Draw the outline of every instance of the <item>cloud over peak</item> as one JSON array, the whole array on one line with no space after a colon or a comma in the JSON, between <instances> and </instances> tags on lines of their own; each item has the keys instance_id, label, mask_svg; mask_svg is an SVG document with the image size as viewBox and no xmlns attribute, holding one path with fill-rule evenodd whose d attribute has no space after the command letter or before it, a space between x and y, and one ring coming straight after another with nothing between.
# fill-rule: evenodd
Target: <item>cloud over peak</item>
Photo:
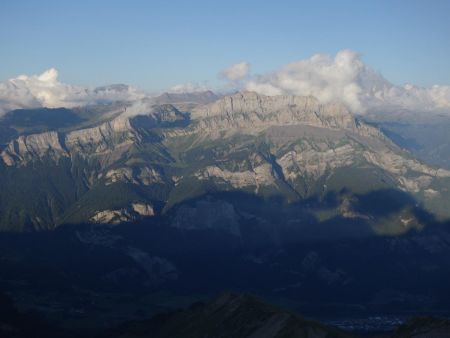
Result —
<instances>
[{"instance_id":1,"label":"cloud over peak","mask_svg":"<svg viewBox=\"0 0 450 338\"><path fill-rule=\"evenodd\" d=\"M265 74L253 77L244 84L244 89L268 95L278 95L282 94L297 95L313 95L323 102L342 101L353 111L359 113L377 110L389 110L405 109L417 111L429 111L450 110L450 86L442 86L436 85L429 88L423 88L413 85L397 86L391 83L380 74L364 63L359 54L351 50L341 50L334 57L323 54L317 54L307 59L298 61L282 66L279 70Z\"/></svg>"},{"instance_id":2,"label":"cloud over peak","mask_svg":"<svg viewBox=\"0 0 450 338\"><path fill-rule=\"evenodd\" d=\"M22 75L0 83L0 116L5 113L14 109L27 108L50 107L50 108L61 107L71 107L89 104L94 104L104 102L110 102L122 100L133 100L145 97L144 93L133 87L122 85L119 86L115 85L102 87L97 89L84 87L61 83L58 79L58 72L55 68L51 68L38 75Z\"/></svg>"}]
</instances>

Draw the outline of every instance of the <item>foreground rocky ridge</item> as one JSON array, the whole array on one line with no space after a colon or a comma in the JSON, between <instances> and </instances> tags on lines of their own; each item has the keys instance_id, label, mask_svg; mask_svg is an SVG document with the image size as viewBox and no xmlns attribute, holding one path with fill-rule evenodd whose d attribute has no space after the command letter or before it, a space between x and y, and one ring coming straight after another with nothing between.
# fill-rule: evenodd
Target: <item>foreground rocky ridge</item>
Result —
<instances>
[{"instance_id":1,"label":"foreground rocky ridge","mask_svg":"<svg viewBox=\"0 0 450 338\"><path fill-rule=\"evenodd\" d=\"M270 304L254 296L228 292L207 303L197 303L184 310L158 315L148 320L131 322L109 331L103 336L114 337L164 337L235 337L267 338L296 337L312 338L365 337L392 338L445 338L450 334L450 320L430 317L419 317L410 319L405 323L393 329L378 331L369 329L363 333L325 325L313 320L307 320L295 313Z\"/></svg>"},{"instance_id":2,"label":"foreground rocky ridge","mask_svg":"<svg viewBox=\"0 0 450 338\"><path fill-rule=\"evenodd\" d=\"M355 337L413 338L445 338L450 334L450 320L427 317L420 317L411 319L394 330L381 332L354 332L354 330L345 331L331 326L327 326L313 320L307 320L294 313L272 305L250 295L244 294L237 294L228 292L223 294L211 302L194 304L190 308L176 312L158 315L146 321L137 321L120 326L104 335L110 337L146 337L150 336L155 337L205 337L280 338L284 337L321 338Z\"/></svg>"},{"instance_id":3,"label":"foreground rocky ridge","mask_svg":"<svg viewBox=\"0 0 450 338\"><path fill-rule=\"evenodd\" d=\"M227 292L207 303L198 302L185 309L162 313L145 320L128 321L117 326L100 330L81 328L62 329L35 314L23 313L17 310L12 301L6 295L0 294L0 312L3 316L0 320L0 335L5 338L51 337L66 338L73 338L77 337L96 338L152 337L157 338L182 337L199 337L274 338L291 337L314 338L364 337L393 338L446 338L450 332L450 320L427 317L419 317L411 319L394 330L372 333L368 331L363 334L357 332L323 324L315 320L307 320L293 312L270 304L252 295Z\"/></svg>"},{"instance_id":4,"label":"foreground rocky ridge","mask_svg":"<svg viewBox=\"0 0 450 338\"><path fill-rule=\"evenodd\" d=\"M222 295L209 304L198 304L187 310L165 315L157 316L151 320L132 323L121 327L108 333L108 337L146 337L150 334L154 337L213 337L217 338L224 337L246 337L263 338L299 337L312 338L351 337L351 335L337 329L324 326L317 322L306 320L295 314L270 305L252 296L227 293Z\"/></svg>"},{"instance_id":5,"label":"foreground rocky ridge","mask_svg":"<svg viewBox=\"0 0 450 338\"><path fill-rule=\"evenodd\" d=\"M208 186L214 186L215 191L242 191L264 197L279 195L291 202L340 191L345 188L358 193L363 193L377 189L397 188L422 198L428 206L448 192L439 182L450 178L450 171L430 167L416 160L389 140L378 129L359 121L340 103L322 104L313 97L279 96L269 97L247 91L220 98L215 102L197 105L188 112L182 112L170 104L152 105L135 116L126 111L109 121L87 128L67 132L49 131L40 134L22 135L8 143L0 154L5 177L40 165L54 167L56 171L64 171L73 186L81 195L70 197L65 206L56 208L49 204L49 216L43 217L25 212L25 218L34 225L49 222L51 226L68 221L94 221L115 222L150 215L133 212L133 204L140 203L152 209L155 203L165 205L165 211L185 200L208 193ZM83 206L78 200L94 198L95 191L118 188L129 191L111 204L104 202L95 207L91 205ZM366 218L348 206L352 198L343 196L340 215L349 218ZM363 184L344 178L353 175L367 175L367 181ZM405 215L404 222L413 224L411 217ZM15 216L9 212L9 221Z\"/></svg>"}]
</instances>

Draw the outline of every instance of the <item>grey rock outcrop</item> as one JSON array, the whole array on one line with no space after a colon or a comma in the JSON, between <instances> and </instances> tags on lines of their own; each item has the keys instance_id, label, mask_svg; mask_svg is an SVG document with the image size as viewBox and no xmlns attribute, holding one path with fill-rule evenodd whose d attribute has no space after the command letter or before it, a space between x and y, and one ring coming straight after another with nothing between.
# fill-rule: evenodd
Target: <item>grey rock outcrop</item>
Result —
<instances>
[{"instance_id":1,"label":"grey rock outcrop","mask_svg":"<svg viewBox=\"0 0 450 338\"><path fill-rule=\"evenodd\" d=\"M116 225L124 222L128 222L140 219L144 217L148 217L156 215L152 205L144 203L132 203L130 207L114 210L104 210L96 212L90 219L91 223L107 224Z\"/></svg>"}]
</instances>

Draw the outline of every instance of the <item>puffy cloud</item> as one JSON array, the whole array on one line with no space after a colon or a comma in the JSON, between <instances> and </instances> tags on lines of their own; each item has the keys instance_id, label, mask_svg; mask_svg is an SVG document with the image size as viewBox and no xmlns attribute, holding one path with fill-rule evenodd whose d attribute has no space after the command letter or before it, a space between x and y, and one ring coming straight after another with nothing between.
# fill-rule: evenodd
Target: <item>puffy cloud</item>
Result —
<instances>
[{"instance_id":1,"label":"puffy cloud","mask_svg":"<svg viewBox=\"0 0 450 338\"><path fill-rule=\"evenodd\" d=\"M221 72L222 76L231 81L236 81L244 79L249 73L250 69L250 64L247 62L242 62L233 65L226 69Z\"/></svg>"},{"instance_id":2,"label":"puffy cloud","mask_svg":"<svg viewBox=\"0 0 450 338\"><path fill-rule=\"evenodd\" d=\"M247 81L244 85L244 89L268 95L290 94L295 95L313 95L323 102L338 101L344 102L352 111L362 113L372 110L386 110L405 109L419 111L431 111L450 110L450 86L433 86L429 89L411 85L399 86L393 85L380 74L365 64L358 53L350 50L341 50L333 57L321 54L315 55L308 59L290 63L271 73L257 76Z\"/></svg>"},{"instance_id":3,"label":"puffy cloud","mask_svg":"<svg viewBox=\"0 0 450 338\"><path fill-rule=\"evenodd\" d=\"M30 76L24 75L0 83L0 115L10 110L22 108L53 107L71 107L102 102L125 101L129 101L145 97L144 93L132 87L124 85L114 85L96 88L86 88L62 83L58 81L58 71L52 68L39 75L34 75Z\"/></svg>"}]
</instances>

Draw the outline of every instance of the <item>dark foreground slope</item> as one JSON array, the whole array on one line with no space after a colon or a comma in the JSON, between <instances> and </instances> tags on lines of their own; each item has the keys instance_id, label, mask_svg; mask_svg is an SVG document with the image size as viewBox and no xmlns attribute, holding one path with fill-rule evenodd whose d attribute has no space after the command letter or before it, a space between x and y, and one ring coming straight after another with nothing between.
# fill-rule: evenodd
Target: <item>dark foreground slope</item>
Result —
<instances>
[{"instance_id":1,"label":"dark foreground slope","mask_svg":"<svg viewBox=\"0 0 450 338\"><path fill-rule=\"evenodd\" d=\"M391 335L391 337L400 338L444 338L450 336L450 320L446 319L440 319L429 317L419 317L413 319L402 325Z\"/></svg>"},{"instance_id":2,"label":"dark foreground slope","mask_svg":"<svg viewBox=\"0 0 450 338\"><path fill-rule=\"evenodd\" d=\"M51 321L67 327L95 327L99 329L125 321L144 319L158 313L184 307L197 300L208 299L224 290L254 294L313 318L390 316L436 315L450 312L449 286L450 282L450 236L447 226L432 226L422 231L400 236L327 241L298 241L264 246L243 242L218 229L175 229L164 224L146 222L112 227L90 225L31 234L4 234L0 236L0 288L10 294L22 309L40 311ZM247 238L255 238L262 229L248 229Z\"/></svg>"},{"instance_id":3,"label":"dark foreground slope","mask_svg":"<svg viewBox=\"0 0 450 338\"><path fill-rule=\"evenodd\" d=\"M391 332L366 332L362 335L357 332L346 331L311 320L307 320L295 313L270 304L254 296L227 292L210 302L206 303L198 302L183 310L177 310L158 314L148 319L136 321L130 321L113 328L103 331L82 328L67 330L63 330L43 320L36 314L25 313L19 312L7 296L0 294L0 337L5 338L121 338L226 338L230 337L237 338L332 338L346 337L350 338L365 337L392 338L444 338L450 335L450 320L427 317L415 317Z\"/></svg>"},{"instance_id":4,"label":"dark foreground slope","mask_svg":"<svg viewBox=\"0 0 450 338\"><path fill-rule=\"evenodd\" d=\"M148 320L131 322L102 334L100 338L142 338L146 337L159 338L173 338L177 337L190 338L202 337L207 338L297 338L363 337L359 334L354 332L346 332L333 327L327 326L315 321L307 320L296 314L269 304L253 296L241 294L226 293L209 303L196 303L186 310L158 315ZM407 322L391 332L379 333L366 332L363 336L391 338L442 338L450 336L450 320L427 317L418 317Z\"/></svg>"},{"instance_id":5,"label":"dark foreground slope","mask_svg":"<svg viewBox=\"0 0 450 338\"><path fill-rule=\"evenodd\" d=\"M0 292L0 337L3 338L60 338L74 338L78 335L57 328L49 324L34 313L22 313L17 310L10 298Z\"/></svg>"},{"instance_id":6,"label":"dark foreground slope","mask_svg":"<svg viewBox=\"0 0 450 338\"><path fill-rule=\"evenodd\" d=\"M274 338L303 337L307 338L320 337L350 337L350 335L333 328L327 327L316 322L306 320L296 314L277 308L251 296L226 293L209 304L198 304L191 306L188 310L156 316L149 320L130 323L108 333L104 337L124 338L129 337L149 337L160 338L179 337L194 338L198 337L237 338L251 337L256 338L261 337Z\"/></svg>"}]
</instances>

